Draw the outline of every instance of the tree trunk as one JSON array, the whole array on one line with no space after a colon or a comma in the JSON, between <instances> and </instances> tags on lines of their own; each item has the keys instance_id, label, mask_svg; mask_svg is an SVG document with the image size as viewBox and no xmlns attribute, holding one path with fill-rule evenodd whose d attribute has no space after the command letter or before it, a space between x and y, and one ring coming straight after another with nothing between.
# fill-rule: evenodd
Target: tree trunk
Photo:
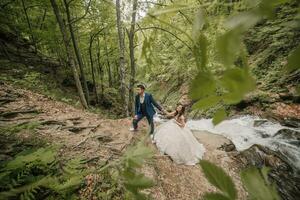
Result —
<instances>
[{"instance_id":1,"label":"tree trunk","mask_svg":"<svg viewBox=\"0 0 300 200\"><path fill-rule=\"evenodd\" d=\"M138 4L137 0L133 0L132 9L132 14L131 25L130 30L128 34L129 41L130 59L131 72L130 76L129 89L129 97L128 102L129 100L128 107L128 113L133 114L134 95L135 74L136 74L135 60L134 51L134 42L135 28L136 20L137 4Z\"/></svg>"},{"instance_id":2,"label":"tree trunk","mask_svg":"<svg viewBox=\"0 0 300 200\"><path fill-rule=\"evenodd\" d=\"M93 58L92 53L92 46L94 38L94 37L92 34L90 38L89 48L89 52L90 60L91 68L93 83L94 87L94 91L96 99L96 103L100 103L99 102L97 91L96 83L95 79L94 66Z\"/></svg>"},{"instance_id":3,"label":"tree trunk","mask_svg":"<svg viewBox=\"0 0 300 200\"><path fill-rule=\"evenodd\" d=\"M71 37L73 46L74 48L75 53L78 63L82 80L83 85L85 94L85 97L88 104L89 104L89 92L86 79L85 76L84 70L84 66L82 58L79 47L78 48L78 43L76 39L72 24L71 19L69 5L70 4L66 1L68 0L65 0L63 1L66 9L67 18L67 22L68 24Z\"/></svg>"},{"instance_id":4,"label":"tree trunk","mask_svg":"<svg viewBox=\"0 0 300 200\"><path fill-rule=\"evenodd\" d=\"M101 99L103 99L104 91L103 79L104 75L103 72L104 74L103 68L101 64L100 57L100 51L99 38L97 38L97 57L98 67L100 79L101 85Z\"/></svg>"},{"instance_id":5,"label":"tree trunk","mask_svg":"<svg viewBox=\"0 0 300 200\"><path fill-rule=\"evenodd\" d=\"M106 30L104 34L105 50L106 58L108 73L109 87L112 87L113 83L112 85L112 77L111 66L109 60L108 48L107 44L107 40L106 36L107 32Z\"/></svg>"},{"instance_id":6,"label":"tree trunk","mask_svg":"<svg viewBox=\"0 0 300 200\"><path fill-rule=\"evenodd\" d=\"M123 105L123 110L125 113L127 117L128 115L128 111L126 103L126 94L125 75L125 46L123 29L122 24L121 15L120 0L116 0L116 7L117 23L117 27L119 43L119 63L120 81L120 86L121 102Z\"/></svg>"},{"instance_id":7,"label":"tree trunk","mask_svg":"<svg viewBox=\"0 0 300 200\"><path fill-rule=\"evenodd\" d=\"M118 61L119 60L115 60L114 71L114 80L120 80L119 66ZM120 82L119 81L115 83L119 84L117 85L120 86Z\"/></svg>"},{"instance_id":8,"label":"tree trunk","mask_svg":"<svg viewBox=\"0 0 300 200\"><path fill-rule=\"evenodd\" d=\"M29 17L27 12L27 8L26 8L24 0L20 1L22 2L22 5L24 12L27 24L30 32L31 42L33 43L35 52L37 52L37 48L35 38L33 34L32 28Z\"/></svg>"},{"instance_id":9,"label":"tree trunk","mask_svg":"<svg viewBox=\"0 0 300 200\"><path fill-rule=\"evenodd\" d=\"M60 28L61 33L63 38L63 40L66 50L68 60L69 64L71 67L75 81L78 92L80 98L81 104L82 104L84 108L88 108L88 106L83 92L80 80L78 74L74 59L72 50L69 45L68 42L68 37L66 28L63 22L63 20L60 14L58 6L56 2L56 0L50 0L53 10Z\"/></svg>"}]
</instances>

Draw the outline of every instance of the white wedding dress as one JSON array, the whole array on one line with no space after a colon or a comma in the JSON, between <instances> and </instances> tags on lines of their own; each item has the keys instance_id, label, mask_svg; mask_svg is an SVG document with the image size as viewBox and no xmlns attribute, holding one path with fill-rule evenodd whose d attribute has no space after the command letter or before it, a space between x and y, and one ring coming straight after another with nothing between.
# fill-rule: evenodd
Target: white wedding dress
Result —
<instances>
[{"instance_id":1,"label":"white wedding dress","mask_svg":"<svg viewBox=\"0 0 300 200\"><path fill-rule=\"evenodd\" d=\"M176 123L174 119L173 119L160 125L156 130L154 136L154 140L159 150L162 154L166 154L170 156L175 163L180 164L189 165L193 165L197 164L202 157L205 151L205 149L202 144L199 143L194 136L189 128L186 127L182 128L178 125Z\"/></svg>"}]
</instances>

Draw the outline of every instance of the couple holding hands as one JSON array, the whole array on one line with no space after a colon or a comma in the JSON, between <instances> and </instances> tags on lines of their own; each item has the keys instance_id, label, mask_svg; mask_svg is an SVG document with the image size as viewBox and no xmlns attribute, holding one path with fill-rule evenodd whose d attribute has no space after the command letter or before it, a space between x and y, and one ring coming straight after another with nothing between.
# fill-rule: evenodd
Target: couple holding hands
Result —
<instances>
[{"instance_id":1,"label":"couple holding hands","mask_svg":"<svg viewBox=\"0 0 300 200\"><path fill-rule=\"evenodd\" d=\"M161 153L169 155L175 163L180 164L190 165L194 165L199 162L199 159L201 159L205 151L203 145L198 142L189 128L185 126L185 118L184 116L185 108L182 104L178 104L176 108L173 112L168 112L163 109L153 98L151 94L145 92L145 86L140 83L137 87L137 94L135 98L135 115L132 123L133 127L129 130L133 131L137 131L138 126L138 122L145 117L146 117L150 127L150 136L153 143L156 143L157 148L159 149ZM166 115L170 120L162 124L154 131L154 122L153 117L156 112L154 108L155 107Z\"/></svg>"}]
</instances>

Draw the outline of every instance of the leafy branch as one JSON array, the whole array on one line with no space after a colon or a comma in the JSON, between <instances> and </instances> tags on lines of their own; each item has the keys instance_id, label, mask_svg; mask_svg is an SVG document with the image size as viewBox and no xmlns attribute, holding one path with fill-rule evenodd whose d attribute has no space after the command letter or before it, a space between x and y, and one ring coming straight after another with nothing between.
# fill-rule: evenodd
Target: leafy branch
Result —
<instances>
[{"instance_id":1,"label":"leafy branch","mask_svg":"<svg viewBox=\"0 0 300 200\"><path fill-rule=\"evenodd\" d=\"M241 178L244 185L248 193L252 199L261 200L278 200L280 199L277 193L275 186L271 184L268 180L268 176L269 168L264 167L260 170L254 167L250 167L250 168L243 170L241 174ZM221 191L219 192L206 193L203 197L204 200L234 200L238 197L235 185L231 178L226 173L223 169L207 161L203 160L199 162L205 176L209 182Z\"/></svg>"}]
</instances>

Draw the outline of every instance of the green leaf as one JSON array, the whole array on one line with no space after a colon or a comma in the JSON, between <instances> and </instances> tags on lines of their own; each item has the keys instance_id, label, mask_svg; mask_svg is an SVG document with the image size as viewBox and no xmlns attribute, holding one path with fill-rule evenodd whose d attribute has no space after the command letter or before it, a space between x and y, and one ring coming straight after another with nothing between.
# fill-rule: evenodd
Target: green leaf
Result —
<instances>
[{"instance_id":1,"label":"green leaf","mask_svg":"<svg viewBox=\"0 0 300 200\"><path fill-rule=\"evenodd\" d=\"M288 63L285 68L288 72L291 72L295 70L300 69L300 45L291 53L293 54L289 55L288 59Z\"/></svg>"},{"instance_id":2,"label":"green leaf","mask_svg":"<svg viewBox=\"0 0 300 200\"><path fill-rule=\"evenodd\" d=\"M205 110L210 108L214 106L220 102L221 98L218 96L213 96L215 95L207 97L206 97L202 99L201 99L197 102L194 104L192 108L195 109L201 109Z\"/></svg>"},{"instance_id":3,"label":"green leaf","mask_svg":"<svg viewBox=\"0 0 300 200\"><path fill-rule=\"evenodd\" d=\"M213 120L213 124L216 125L224 120L227 116L227 114L224 108L220 108L214 115Z\"/></svg>"},{"instance_id":4,"label":"green leaf","mask_svg":"<svg viewBox=\"0 0 300 200\"><path fill-rule=\"evenodd\" d=\"M252 199L261 200L278 200L280 199L274 186L272 185L268 185L262 176L257 168L253 167L247 169L242 171L241 176L242 181Z\"/></svg>"},{"instance_id":5,"label":"green leaf","mask_svg":"<svg viewBox=\"0 0 300 200\"><path fill-rule=\"evenodd\" d=\"M211 73L202 71L200 71L194 79L191 84L190 95L192 99L197 100L201 98L205 97L211 94L214 94L216 90L216 84L214 78Z\"/></svg>"},{"instance_id":6,"label":"green leaf","mask_svg":"<svg viewBox=\"0 0 300 200\"><path fill-rule=\"evenodd\" d=\"M267 167L263 167L261 170L261 172L262 176L267 184L270 184L268 178L268 174L270 170L271 169Z\"/></svg>"},{"instance_id":7,"label":"green leaf","mask_svg":"<svg viewBox=\"0 0 300 200\"><path fill-rule=\"evenodd\" d=\"M128 165L130 165L130 167L141 167L145 159L148 159L152 157L153 155L153 151L149 148L142 144L142 141L135 146L127 150L127 151L124 156L124 158L127 162Z\"/></svg>"},{"instance_id":8,"label":"green leaf","mask_svg":"<svg viewBox=\"0 0 300 200\"><path fill-rule=\"evenodd\" d=\"M194 44L193 52L196 60L196 62L198 69L203 71L206 67L207 61L207 49L208 43L207 39L204 34L199 34L197 39Z\"/></svg>"},{"instance_id":9,"label":"green leaf","mask_svg":"<svg viewBox=\"0 0 300 200\"><path fill-rule=\"evenodd\" d=\"M134 193L140 189L144 189L152 187L154 184L154 182L150 179L146 177L142 174L135 174L132 176L130 176L126 178L125 183L125 187L130 191Z\"/></svg>"},{"instance_id":10,"label":"green leaf","mask_svg":"<svg viewBox=\"0 0 300 200\"><path fill-rule=\"evenodd\" d=\"M245 94L254 90L255 88L255 81L251 75L250 74L248 69L246 68L232 68L234 69L229 69L225 71L220 81L222 86L226 91L224 95L222 96L223 98L224 103L228 104L232 104L237 103L242 100Z\"/></svg>"},{"instance_id":11,"label":"green leaf","mask_svg":"<svg viewBox=\"0 0 300 200\"><path fill-rule=\"evenodd\" d=\"M261 18L261 16L256 13L252 11L247 11L249 12L243 12L230 17L229 18L226 22L225 25L229 30L239 29L240 33L244 32L245 31L255 25Z\"/></svg>"},{"instance_id":12,"label":"green leaf","mask_svg":"<svg viewBox=\"0 0 300 200\"><path fill-rule=\"evenodd\" d=\"M201 166L205 175L209 182L222 191L228 198L233 200L237 198L237 192L234 184L231 178L227 175L223 169L209 162L210 161L201 160L200 163Z\"/></svg>"},{"instance_id":13,"label":"green leaf","mask_svg":"<svg viewBox=\"0 0 300 200\"><path fill-rule=\"evenodd\" d=\"M218 37L216 43L217 52L218 52L221 62L227 67L228 67L232 66L234 62L237 58L237 56L241 50L241 42L242 44L241 34L242 32L238 29L233 29Z\"/></svg>"},{"instance_id":14,"label":"green leaf","mask_svg":"<svg viewBox=\"0 0 300 200\"><path fill-rule=\"evenodd\" d=\"M300 94L300 86L298 86L300 85L296 86L296 92L299 96Z\"/></svg>"},{"instance_id":15,"label":"green leaf","mask_svg":"<svg viewBox=\"0 0 300 200\"><path fill-rule=\"evenodd\" d=\"M231 199L227 197L222 194L218 193L206 193L203 198L205 200L231 200Z\"/></svg>"},{"instance_id":16,"label":"green leaf","mask_svg":"<svg viewBox=\"0 0 300 200\"><path fill-rule=\"evenodd\" d=\"M203 28L206 22L206 16L204 15L204 11L201 9L200 9L196 12L195 19L194 18L192 33L194 40L197 40L198 38L198 36L200 32Z\"/></svg>"},{"instance_id":17,"label":"green leaf","mask_svg":"<svg viewBox=\"0 0 300 200\"><path fill-rule=\"evenodd\" d=\"M259 5L258 9L254 10L259 14L266 17L270 18L274 17L275 11L274 13L275 8L281 4L288 2L290 0L262 0L260 4Z\"/></svg>"}]
</instances>

